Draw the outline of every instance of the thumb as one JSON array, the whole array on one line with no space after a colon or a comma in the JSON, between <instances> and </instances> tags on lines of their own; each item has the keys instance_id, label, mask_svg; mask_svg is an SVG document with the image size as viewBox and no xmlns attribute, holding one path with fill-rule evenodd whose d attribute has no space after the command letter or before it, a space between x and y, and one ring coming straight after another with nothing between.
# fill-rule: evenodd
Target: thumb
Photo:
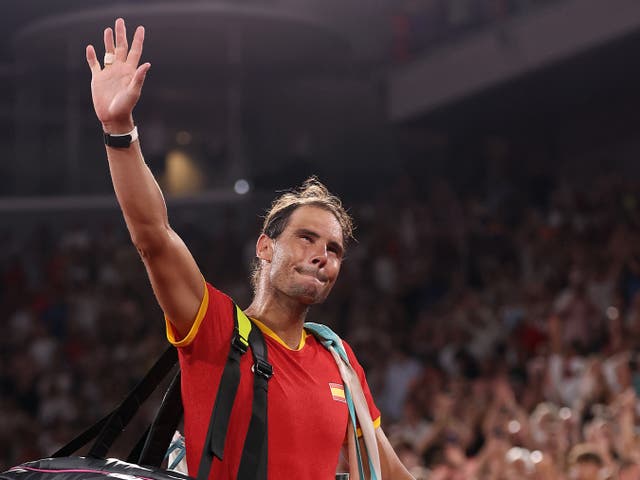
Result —
<instances>
[{"instance_id":1,"label":"thumb","mask_svg":"<svg viewBox=\"0 0 640 480\"><path fill-rule=\"evenodd\" d=\"M133 76L129 85L129 88L132 89L138 93L141 91L147 73L151 66L151 64L147 62L139 66Z\"/></svg>"},{"instance_id":2,"label":"thumb","mask_svg":"<svg viewBox=\"0 0 640 480\"><path fill-rule=\"evenodd\" d=\"M101 71L100 65L97 59L94 47L91 45L86 46L86 56L87 62L91 71L93 75Z\"/></svg>"}]
</instances>

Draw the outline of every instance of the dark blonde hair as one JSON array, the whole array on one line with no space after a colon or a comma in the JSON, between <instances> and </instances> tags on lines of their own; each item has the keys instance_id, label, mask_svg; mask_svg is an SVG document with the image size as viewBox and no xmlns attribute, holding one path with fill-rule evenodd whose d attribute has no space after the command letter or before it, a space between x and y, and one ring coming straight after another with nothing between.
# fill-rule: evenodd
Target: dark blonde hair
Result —
<instances>
[{"instance_id":1,"label":"dark blonde hair","mask_svg":"<svg viewBox=\"0 0 640 480\"><path fill-rule=\"evenodd\" d=\"M301 206L315 206L326 210L333 214L341 226L344 249L353 237L354 224L350 215L343 206L341 200L330 192L324 184L319 181L317 177L311 176L304 181L299 187L285 192L276 198L272 203L265 216L261 233L272 239L276 239L284 231L293 212ZM255 291L260 270L260 263L256 260L252 274L252 283Z\"/></svg>"}]
</instances>

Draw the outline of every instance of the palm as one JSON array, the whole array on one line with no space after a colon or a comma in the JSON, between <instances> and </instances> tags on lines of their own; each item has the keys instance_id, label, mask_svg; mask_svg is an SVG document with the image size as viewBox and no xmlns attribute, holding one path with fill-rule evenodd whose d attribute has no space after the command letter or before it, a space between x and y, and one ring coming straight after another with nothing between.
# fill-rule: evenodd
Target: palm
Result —
<instances>
[{"instance_id":1,"label":"palm","mask_svg":"<svg viewBox=\"0 0 640 480\"><path fill-rule=\"evenodd\" d=\"M130 114L140 95L136 95L129 88L135 69L131 70L126 64L122 65L113 65L102 71L92 79L91 87L95 112L99 120L104 123L125 117Z\"/></svg>"}]
</instances>

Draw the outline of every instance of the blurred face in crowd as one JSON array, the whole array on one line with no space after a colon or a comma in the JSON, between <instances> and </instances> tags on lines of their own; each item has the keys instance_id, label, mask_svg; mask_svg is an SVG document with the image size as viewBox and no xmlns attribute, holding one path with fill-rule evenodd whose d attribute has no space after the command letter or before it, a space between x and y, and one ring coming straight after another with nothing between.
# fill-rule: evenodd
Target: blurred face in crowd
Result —
<instances>
[{"instance_id":1,"label":"blurred face in crowd","mask_svg":"<svg viewBox=\"0 0 640 480\"><path fill-rule=\"evenodd\" d=\"M613 441L613 435L611 425L607 421L602 418L596 418L584 427L584 431L585 439L592 443L605 443L610 445Z\"/></svg>"},{"instance_id":2,"label":"blurred face in crowd","mask_svg":"<svg viewBox=\"0 0 640 480\"><path fill-rule=\"evenodd\" d=\"M571 469L571 474L570 478L573 480L599 480L600 466L598 463L590 461L578 461Z\"/></svg>"},{"instance_id":3,"label":"blurred face in crowd","mask_svg":"<svg viewBox=\"0 0 640 480\"><path fill-rule=\"evenodd\" d=\"M640 479L640 465L636 464L628 465L622 468L619 472L619 480L636 480Z\"/></svg>"},{"instance_id":4,"label":"blurred face in crowd","mask_svg":"<svg viewBox=\"0 0 640 480\"><path fill-rule=\"evenodd\" d=\"M532 427L532 433L535 440L540 446L546 446L555 435L557 430L557 423L555 418L551 412L547 412L537 417L532 415L531 423Z\"/></svg>"},{"instance_id":5,"label":"blurred face in crowd","mask_svg":"<svg viewBox=\"0 0 640 480\"><path fill-rule=\"evenodd\" d=\"M534 478L535 471L528 468L524 461L516 461L507 463L505 467L505 474L504 476L506 480L521 480Z\"/></svg>"},{"instance_id":6,"label":"blurred face in crowd","mask_svg":"<svg viewBox=\"0 0 640 480\"><path fill-rule=\"evenodd\" d=\"M272 239L263 234L257 242L258 257L266 261L267 265L262 274L268 276L267 291L276 291L297 300L306 305L321 303L327 298L338 276L344 251L342 229L336 217L330 212L320 207L308 205L299 207L292 213L285 228L277 238Z\"/></svg>"},{"instance_id":7,"label":"blurred face in crowd","mask_svg":"<svg viewBox=\"0 0 640 480\"><path fill-rule=\"evenodd\" d=\"M464 451L455 437L448 439L445 445L444 452L445 458L448 464L454 467L460 467L464 464L466 460L466 456Z\"/></svg>"}]
</instances>

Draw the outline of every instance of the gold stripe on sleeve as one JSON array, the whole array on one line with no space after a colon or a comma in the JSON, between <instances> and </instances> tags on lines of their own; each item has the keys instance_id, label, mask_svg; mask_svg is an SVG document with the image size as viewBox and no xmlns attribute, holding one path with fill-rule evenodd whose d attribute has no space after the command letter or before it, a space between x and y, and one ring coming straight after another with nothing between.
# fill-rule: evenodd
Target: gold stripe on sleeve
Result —
<instances>
[{"instance_id":1,"label":"gold stripe on sleeve","mask_svg":"<svg viewBox=\"0 0 640 480\"><path fill-rule=\"evenodd\" d=\"M203 298L195 319L189 332L183 339L179 340L176 339L175 330L168 317L165 314L166 335L169 342L176 347L186 347L193 341L203 320L208 308L209 298L209 293L205 281L204 284L204 291Z\"/></svg>"},{"instance_id":2,"label":"gold stripe on sleeve","mask_svg":"<svg viewBox=\"0 0 640 480\"><path fill-rule=\"evenodd\" d=\"M374 430L380 427L381 422L381 418L379 415L373 422ZM362 432L360 428L357 428L356 432L358 437L362 437Z\"/></svg>"}]
</instances>

